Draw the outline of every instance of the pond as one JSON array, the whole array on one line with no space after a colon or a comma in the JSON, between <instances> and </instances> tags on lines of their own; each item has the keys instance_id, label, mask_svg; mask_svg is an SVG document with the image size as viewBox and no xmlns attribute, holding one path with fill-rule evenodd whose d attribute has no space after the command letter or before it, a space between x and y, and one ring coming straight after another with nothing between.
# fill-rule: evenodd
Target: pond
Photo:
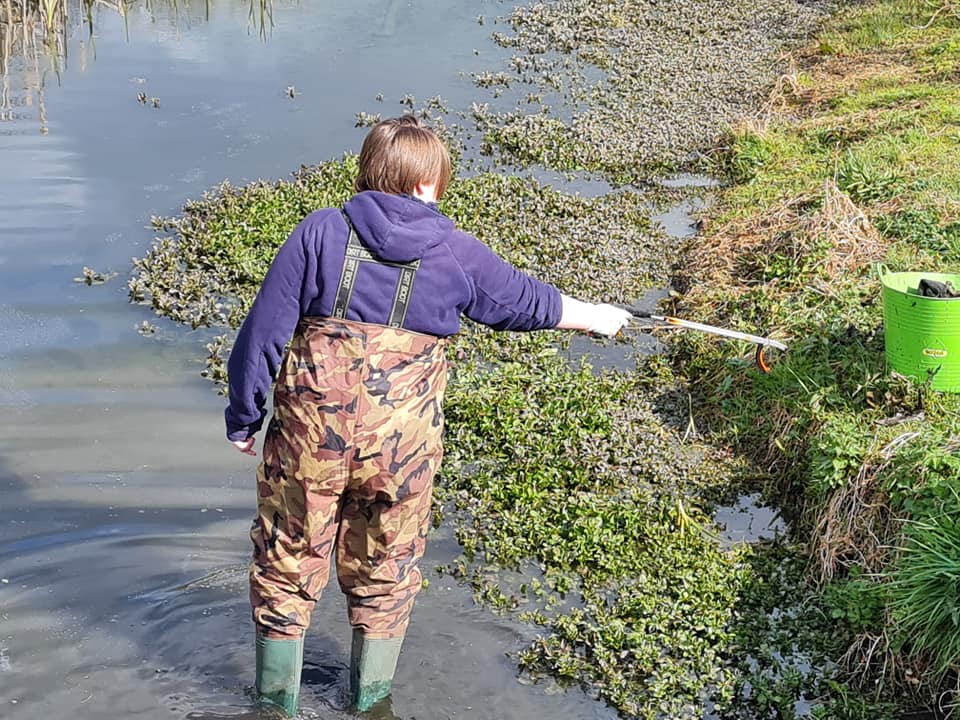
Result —
<instances>
[{"instance_id":1,"label":"pond","mask_svg":"<svg viewBox=\"0 0 960 720\"><path fill-rule=\"evenodd\" d=\"M505 52L489 40L493 18L508 11L511 3L438 0L343 0L320 3L134 2L122 13L107 3L70 6L62 34L51 40L4 31L0 123L0 716L6 718L240 718L252 712L253 646L246 594L247 532L254 508L253 463L223 440L222 400L200 376L208 336L159 320L146 308L128 304L125 283L132 256L142 256L151 243L150 216L176 214L184 202L219 182L283 177L298 166L358 150L364 131L355 127L356 112L400 114L407 95L420 99L438 94L462 108L475 91L468 74L503 60ZM390 707L379 709L380 717L613 718L613 710L577 691L551 693L518 683L512 653L527 644L531 630L473 605L469 589L428 572L433 584L419 598ZM343 717L349 635L342 599L333 585L315 612L306 658L303 716ZM429 568L455 557L458 546L441 531L427 551ZM85 267L119 275L99 286L76 282ZM150 338L136 332L145 320L159 328Z\"/></svg>"}]
</instances>

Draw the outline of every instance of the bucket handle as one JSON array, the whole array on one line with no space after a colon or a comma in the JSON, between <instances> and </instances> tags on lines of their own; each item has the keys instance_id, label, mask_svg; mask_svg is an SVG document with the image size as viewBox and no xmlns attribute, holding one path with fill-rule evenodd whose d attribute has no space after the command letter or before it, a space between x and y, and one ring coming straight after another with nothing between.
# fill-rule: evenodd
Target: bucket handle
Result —
<instances>
[{"instance_id":1,"label":"bucket handle","mask_svg":"<svg viewBox=\"0 0 960 720\"><path fill-rule=\"evenodd\" d=\"M880 262L876 262L875 266L879 279L883 279L885 276L890 274L889 270L885 264Z\"/></svg>"}]
</instances>

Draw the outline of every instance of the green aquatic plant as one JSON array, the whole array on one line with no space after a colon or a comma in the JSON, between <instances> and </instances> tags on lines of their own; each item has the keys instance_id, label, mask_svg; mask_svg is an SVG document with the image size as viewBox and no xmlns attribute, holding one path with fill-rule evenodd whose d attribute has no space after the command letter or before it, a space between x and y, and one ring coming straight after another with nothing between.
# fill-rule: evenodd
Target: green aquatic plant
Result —
<instances>
[{"instance_id":1,"label":"green aquatic plant","mask_svg":"<svg viewBox=\"0 0 960 720\"><path fill-rule=\"evenodd\" d=\"M460 362L446 400L448 453L436 496L450 510L469 563L452 570L471 579L480 599L503 610L523 608L523 617L542 626L544 634L519 654L521 666L533 679L548 674L567 682L589 686L629 717L698 718L708 688L722 695L734 682L719 656L730 639L728 628L742 574L738 553L720 548L696 497L727 484L731 469L706 448L689 446L680 440L681 424L669 430L649 403L649 375L595 370L588 365L571 366L567 358L549 351L524 361L487 366ZM531 564L544 577L504 590L497 568L524 572Z\"/></svg>"},{"instance_id":2,"label":"green aquatic plant","mask_svg":"<svg viewBox=\"0 0 960 720\"><path fill-rule=\"evenodd\" d=\"M299 170L291 179L272 183L260 181L239 188L225 182L199 199L186 204L179 218L153 218L153 226L160 236L145 257L133 260L134 272L128 284L131 300L149 303L156 312L193 327L212 326L238 327L276 251L299 221L315 208L341 204L350 196L356 171L356 157L348 156L342 160Z\"/></svg>"},{"instance_id":3,"label":"green aquatic plant","mask_svg":"<svg viewBox=\"0 0 960 720\"><path fill-rule=\"evenodd\" d=\"M822 596L822 602L829 610L829 616L838 621L850 632L857 633L871 631L882 625L884 612L888 604L888 587L877 578L869 575L858 567L854 567L845 578L825 586Z\"/></svg>"},{"instance_id":4,"label":"green aquatic plant","mask_svg":"<svg viewBox=\"0 0 960 720\"><path fill-rule=\"evenodd\" d=\"M814 28L820 11L812 6L774 0L744 4L708 0L692 4L645 0L575 0L563 3L534 3L514 9L507 20L508 29L494 34L494 40L513 53L507 74L511 85L529 85L544 100L531 108L521 98L513 108L483 112L477 119L486 141L485 150L499 161L523 165L535 163L559 170L581 169L600 174L617 184L641 183L679 168L701 168L716 139L761 100L767 86L777 81L783 51ZM489 84L488 73L477 77L479 85Z\"/></svg>"}]
</instances>

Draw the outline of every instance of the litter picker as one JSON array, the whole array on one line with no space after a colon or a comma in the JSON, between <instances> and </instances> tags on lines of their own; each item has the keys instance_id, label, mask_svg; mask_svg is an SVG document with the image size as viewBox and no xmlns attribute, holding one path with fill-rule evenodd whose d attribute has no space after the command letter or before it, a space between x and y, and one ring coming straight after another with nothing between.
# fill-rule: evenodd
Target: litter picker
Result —
<instances>
[{"instance_id":1,"label":"litter picker","mask_svg":"<svg viewBox=\"0 0 960 720\"><path fill-rule=\"evenodd\" d=\"M773 348L782 352L787 351L787 346L780 342L769 338L674 317L658 315L625 305L618 305L632 314L634 318L651 320L656 323L660 323L670 328L686 328L734 339L744 340L757 345L755 360L757 367L764 373L769 373L772 368L765 353L768 348Z\"/></svg>"}]
</instances>

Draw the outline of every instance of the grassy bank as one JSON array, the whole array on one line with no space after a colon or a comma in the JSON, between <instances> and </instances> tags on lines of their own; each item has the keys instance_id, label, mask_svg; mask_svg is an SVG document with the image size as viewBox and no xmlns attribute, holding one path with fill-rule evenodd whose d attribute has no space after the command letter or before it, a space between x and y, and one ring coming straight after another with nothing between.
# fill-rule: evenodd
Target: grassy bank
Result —
<instances>
[{"instance_id":1,"label":"grassy bank","mask_svg":"<svg viewBox=\"0 0 960 720\"><path fill-rule=\"evenodd\" d=\"M885 366L881 290L874 263L884 261L892 270L960 272L960 24L956 6L892 1L853 6L834 16L808 51L798 54L762 114L732 131L715 164L732 182L706 220L705 232L690 248L679 279L684 288L683 313L713 322L769 332L789 342L790 352L769 376L747 376L727 346L688 336L676 349L679 365L700 396L700 417L719 443L729 443L756 464L770 496L777 497L796 521L793 533L808 564L799 591L829 615L843 639L831 652L837 665L835 699L860 689L872 700L949 706L955 694L960 657L960 527L960 396L930 391L929 385L890 374ZM791 677L779 679L780 691L786 694ZM875 706L866 716L882 716Z\"/></svg>"}]
</instances>

